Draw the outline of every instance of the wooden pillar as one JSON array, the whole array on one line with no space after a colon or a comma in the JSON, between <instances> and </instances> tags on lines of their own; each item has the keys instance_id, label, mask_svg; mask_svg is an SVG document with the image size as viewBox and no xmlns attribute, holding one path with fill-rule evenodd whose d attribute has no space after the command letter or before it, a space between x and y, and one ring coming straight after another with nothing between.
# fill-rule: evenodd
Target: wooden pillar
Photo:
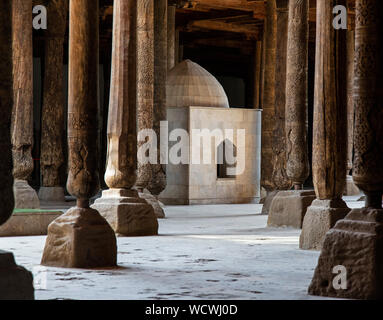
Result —
<instances>
[{"instance_id":1,"label":"wooden pillar","mask_svg":"<svg viewBox=\"0 0 383 320\"><path fill-rule=\"evenodd\" d=\"M286 67L288 23L288 6L287 1L279 1L277 12L277 38L276 61L275 90L275 103L272 139L272 180L274 185L277 190L289 190L292 184L286 172L286 149L285 126L286 87Z\"/></svg>"},{"instance_id":2,"label":"wooden pillar","mask_svg":"<svg viewBox=\"0 0 383 320\"><path fill-rule=\"evenodd\" d=\"M360 190L356 186L350 174L352 169L353 163L353 157L354 145L353 141L354 133L354 102L353 97L354 75L354 63L355 41L355 34L353 30L349 30L347 33L347 134L347 156L346 179L346 186L344 194L349 195L360 195Z\"/></svg>"},{"instance_id":3,"label":"wooden pillar","mask_svg":"<svg viewBox=\"0 0 383 320\"><path fill-rule=\"evenodd\" d=\"M174 5L170 5L172 6L168 6L167 19L167 54L168 60L167 62L168 66L168 70L172 69L175 66L176 62L176 29L175 25L176 11L176 6Z\"/></svg>"},{"instance_id":4,"label":"wooden pillar","mask_svg":"<svg viewBox=\"0 0 383 320\"><path fill-rule=\"evenodd\" d=\"M64 191L60 177L62 168L65 164L64 151L64 116L65 112L63 79L64 73L63 63L64 47L64 40L67 26L68 0L50 1L47 8L49 15L50 21L55 21L49 27L47 31L45 49L45 59L44 86L41 128L41 152L40 161L41 165L42 185L39 191L39 198L48 201L65 201Z\"/></svg>"},{"instance_id":5,"label":"wooden pillar","mask_svg":"<svg viewBox=\"0 0 383 320\"><path fill-rule=\"evenodd\" d=\"M89 200L99 191L98 162L98 143L97 138L99 97L98 93L99 49L99 13L98 2L93 0L70 0L69 70L68 140L69 152L69 174L67 184L68 191L77 198L77 207L73 208L50 225L42 262L43 265L59 267L80 268L107 267L116 265L117 251L115 234L107 222L96 210L89 208Z\"/></svg>"},{"instance_id":6,"label":"wooden pillar","mask_svg":"<svg viewBox=\"0 0 383 320\"><path fill-rule=\"evenodd\" d=\"M12 164L12 152L11 131L10 133L13 99L12 60L12 4L13 0L2 0L0 4L0 81L1 85L0 90L0 111L1 115L0 120L0 194L1 198L0 215L0 225L6 222L12 214L14 207ZM34 298L33 279L32 274L24 269L16 265L13 255L11 252L0 251L0 300L25 300Z\"/></svg>"},{"instance_id":7,"label":"wooden pillar","mask_svg":"<svg viewBox=\"0 0 383 320\"><path fill-rule=\"evenodd\" d=\"M308 209L304 220L302 233L299 246L303 249L321 249L326 232L333 227L338 220L343 219L350 210L342 199L346 181L347 131L347 62L345 58L347 53L346 31L333 29L332 22L334 17L332 11L334 6L338 4L347 6L347 1L324 0L317 4L317 27L314 108L313 153L313 177L316 199Z\"/></svg>"},{"instance_id":8,"label":"wooden pillar","mask_svg":"<svg viewBox=\"0 0 383 320\"><path fill-rule=\"evenodd\" d=\"M289 8L286 61L286 69L278 71L278 78L281 79L281 74L285 71L284 92L281 88L277 89L286 95L279 94L276 104L278 112L275 118L275 122L279 122L274 134L275 138L274 145L278 142L280 158L279 168L287 177L281 176L287 185L295 184L295 190L279 192L273 200L269 210L268 225L272 227L288 226L296 228L301 228L307 208L315 198L315 192L303 189L302 185L308 175L307 140L307 82L308 76L307 71L308 67L308 12L309 0L290 0ZM282 98L286 104L279 105ZM284 58L279 57L278 65ZM280 120L284 115L285 121Z\"/></svg>"},{"instance_id":9,"label":"wooden pillar","mask_svg":"<svg viewBox=\"0 0 383 320\"><path fill-rule=\"evenodd\" d=\"M253 87L254 92L253 107L255 109L260 109L260 102L261 84L262 54L262 41L257 41L255 46L254 59L254 89Z\"/></svg>"},{"instance_id":10,"label":"wooden pillar","mask_svg":"<svg viewBox=\"0 0 383 320\"><path fill-rule=\"evenodd\" d=\"M383 46L381 40L381 35L383 31L383 3L379 0L356 0L356 9L354 91L355 119L355 128L354 141L355 155L353 167L353 177L356 184L366 195L366 208L352 210L345 219L338 221L335 227L326 236L324 244L313 279L309 289L310 294L344 298L379 300L383 298L383 262L381 254L383 247L382 239L383 235L382 221L383 213L382 205L383 183L383 143ZM332 268L339 265L343 266L347 272L347 288L338 291L331 285L334 277Z\"/></svg>"},{"instance_id":11,"label":"wooden pillar","mask_svg":"<svg viewBox=\"0 0 383 320\"><path fill-rule=\"evenodd\" d=\"M276 0L268 0L266 7L266 18L265 41L265 72L263 105L262 126L262 148L261 171L261 185L268 191L272 191L275 187L272 178L273 167L271 166L273 154L272 147L272 137L274 125L275 107L275 84L276 62L277 30L277 23Z\"/></svg>"},{"instance_id":12,"label":"wooden pillar","mask_svg":"<svg viewBox=\"0 0 383 320\"><path fill-rule=\"evenodd\" d=\"M137 119L136 115L137 89L137 72L136 67L137 55L136 51L137 45L136 33L137 29L137 5L135 1L115 0L114 9L113 43L112 58L111 88L108 123L108 149L105 181L110 189L103 192L102 197L96 201L92 208L100 212L109 223L117 234L128 236L137 236L156 235L158 231L158 223L152 207L144 199L140 199L137 191L132 189L135 184L137 177L136 171L137 165Z\"/></svg>"},{"instance_id":13,"label":"wooden pillar","mask_svg":"<svg viewBox=\"0 0 383 320\"><path fill-rule=\"evenodd\" d=\"M307 125L308 93L308 34L309 30L308 17L309 0L300 1L292 0L289 5L290 10L288 39L287 62L286 101L286 128L285 132L287 145L287 174L293 183L296 190L303 190L303 184L308 177L309 173L307 134L308 129Z\"/></svg>"},{"instance_id":14,"label":"wooden pillar","mask_svg":"<svg viewBox=\"0 0 383 320\"><path fill-rule=\"evenodd\" d=\"M154 0L143 0L137 2L137 90L137 122L138 133L142 132L142 130L151 130L153 126L154 81ZM151 164L144 164L139 161L138 166L136 188L142 193L151 181L152 175L152 171ZM146 142L141 140L138 144L138 148L141 148Z\"/></svg>"},{"instance_id":15,"label":"wooden pillar","mask_svg":"<svg viewBox=\"0 0 383 320\"><path fill-rule=\"evenodd\" d=\"M12 135L13 166L15 201L15 207L21 209L26 208L30 209L39 208L39 201L36 191L29 186L27 181L33 170L32 148L33 146L33 61L32 22L32 0L12 0L13 50L13 81L14 103L12 115L12 125L11 129Z\"/></svg>"}]
</instances>

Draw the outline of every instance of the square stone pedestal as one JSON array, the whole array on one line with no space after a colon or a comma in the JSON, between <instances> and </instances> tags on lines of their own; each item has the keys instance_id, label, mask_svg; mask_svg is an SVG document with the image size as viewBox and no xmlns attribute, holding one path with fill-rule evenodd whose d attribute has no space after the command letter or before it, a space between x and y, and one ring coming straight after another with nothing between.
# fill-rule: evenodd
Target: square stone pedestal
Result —
<instances>
[{"instance_id":1,"label":"square stone pedestal","mask_svg":"<svg viewBox=\"0 0 383 320\"><path fill-rule=\"evenodd\" d=\"M321 253L315 273L309 289L309 294L313 295L342 298L359 299L383 299L383 210L364 208L362 209L354 209L344 219L337 222L334 228L329 231L326 235ZM347 280L345 289L338 289L338 272L334 272L334 267L341 266L346 272L343 278Z\"/></svg>"},{"instance_id":2,"label":"square stone pedestal","mask_svg":"<svg viewBox=\"0 0 383 320\"><path fill-rule=\"evenodd\" d=\"M59 211L55 211L23 210L18 210L14 212L10 219L0 227L0 237L25 236L32 236L47 235L48 225L64 213Z\"/></svg>"},{"instance_id":3,"label":"square stone pedestal","mask_svg":"<svg viewBox=\"0 0 383 320\"><path fill-rule=\"evenodd\" d=\"M40 187L38 195L39 199L43 201L58 202L65 202L65 195L64 188L60 187Z\"/></svg>"},{"instance_id":4,"label":"square stone pedestal","mask_svg":"<svg viewBox=\"0 0 383 320\"><path fill-rule=\"evenodd\" d=\"M16 180L15 179L13 188L15 201L15 208L20 209L38 209L40 206L40 202L36 192L31 186L29 186L28 182L24 180Z\"/></svg>"},{"instance_id":5,"label":"square stone pedestal","mask_svg":"<svg viewBox=\"0 0 383 320\"><path fill-rule=\"evenodd\" d=\"M263 205L261 214L264 215L268 215L270 210L271 204L274 198L280 191L270 191L269 193L268 191L266 196L262 201Z\"/></svg>"},{"instance_id":6,"label":"square stone pedestal","mask_svg":"<svg viewBox=\"0 0 383 320\"><path fill-rule=\"evenodd\" d=\"M344 218L349 213L351 209L349 209L344 201L340 199L334 200L322 200L316 199L307 210L306 214L304 218L302 232L300 238L300 248L306 250L321 250L324 239L327 232L334 227L337 221Z\"/></svg>"},{"instance_id":7,"label":"square stone pedestal","mask_svg":"<svg viewBox=\"0 0 383 320\"><path fill-rule=\"evenodd\" d=\"M152 206L155 214L158 219L164 219L165 217L165 213L158 199L154 196L148 191L145 190L143 193L139 193L139 197L142 199L146 200L146 202Z\"/></svg>"},{"instance_id":8,"label":"square stone pedestal","mask_svg":"<svg viewBox=\"0 0 383 320\"><path fill-rule=\"evenodd\" d=\"M33 300L34 298L33 278L32 273L21 267L16 265L13 254L9 252L1 251L0 249L0 300Z\"/></svg>"},{"instance_id":9,"label":"square stone pedestal","mask_svg":"<svg viewBox=\"0 0 383 320\"><path fill-rule=\"evenodd\" d=\"M97 199L92 207L98 211L108 222L116 233L121 236L152 236L158 234L158 222L152 206L145 200L140 198L138 192L135 190L117 189L110 189L103 192L101 198Z\"/></svg>"},{"instance_id":10,"label":"square stone pedestal","mask_svg":"<svg viewBox=\"0 0 383 320\"><path fill-rule=\"evenodd\" d=\"M273 199L270 208L268 220L268 227L291 227L299 229L302 228L303 220L306 213L307 209L316 198L315 192L308 190L293 190L289 191L280 191Z\"/></svg>"},{"instance_id":11,"label":"square stone pedestal","mask_svg":"<svg viewBox=\"0 0 383 320\"><path fill-rule=\"evenodd\" d=\"M86 209L75 207L51 223L48 229L48 236L46 242L41 264L46 266L72 268L94 268L113 267L117 265L117 247L115 234L110 226L107 222L96 210L89 208Z\"/></svg>"}]
</instances>

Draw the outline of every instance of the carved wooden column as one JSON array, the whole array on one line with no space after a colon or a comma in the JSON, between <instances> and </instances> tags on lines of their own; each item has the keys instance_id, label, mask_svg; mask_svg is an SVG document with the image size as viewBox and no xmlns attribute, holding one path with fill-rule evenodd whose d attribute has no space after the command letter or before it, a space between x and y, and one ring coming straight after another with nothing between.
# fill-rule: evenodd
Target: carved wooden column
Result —
<instances>
[{"instance_id":1,"label":"carved wooden column","mask_svg":"<svg viewBox=\"0 0 383 320\"><path fill-rule=\"evenodd\" d=\"M77 198L77 207L71 209L65 214L56 220L49 226L48 235L42 260L43 265L59 267L86 268L116 266L117 250L115 234L105 219L96 210L89 208L89 201L99 190L99 181L97 164L98 150L97 132L98 122L98 82L99 18L98 1L90 0L70 0L69 68L68 144L69 148L69 174L67 184L68 191Z\"/></svg>"},{"instance_id":2,"label":"carved wooden column","mask_svg":"<svg viewBox=\"0 0 383 320\"><path fill-rule=\"evenodd\" d=\"M167 20L167 38L168 36L167 43L167 49L168 63L167 61L168 66L168 70L170 70L175 66L176 62L176 42L175 44L176 38L175 20L176 16L176 6L174 5L169 5L168 7Z\"/></svg>"},{"instance_id":3,"label":"carved wooden column","mask_svg":"<svg viewBox=\"0 0 383 320\"><path fill-rule=\"evenodd\" d=\"M143 0L137 2L137 87L137 122L138 133L143 130L151 130L153 127L153 114L154 92L154 0ZM139 160L138 166L136 186L141 194L151 181L152 173L151 163L143 164ZM146 141L140 141L138 144L138 148L142 147Z\"/></svg>"},{"instance_id":4,"label":"carved wooden column","mask_svg":"<svg viewBox=\"0 0 383 320\"><path fill-rule=\"evenodd\" d=\"M166 92L167 66L168 59L167 50L168 39L167 26L167 9L168 7L167 0L156 0L154 3L154 90L153 113L153 128L157 137L157 164L152 164L152 176L146 189L152 194L145 193L145 198L153 207L158 218L165 218L165 214L156 197L166 188L166 165L161 165L161 152L164 147L161 148L162 143L166 148L166 141L161 141L161 122L166 121L167 117Z\"/></svg>"},{"instance_id":5,"label":"carved wooden column","mask_svg":"<svg viewBox=\"0 0 383 320\"><path fill-rule=\"evenodd\" d=\"M41 152L40 161L41 165L42 185L39 191L39 199L49 201L65 201L64 190L60 176L61 171L65 163L63 147L64 137L64 112L65 114L63 79L64 71L63 65L64 41L67 23L68 4L69 0L55 0L48 3L47 10L49 13L49 18L52 22L47 30L45 49L44 93L43 100L41 127Z\"/></svg>"},{"instance_id":6,"label":"carved wooden column","mask_svg":"<svg viewBox=\"0 0 383 320\"><path fill-rule=\"evenodd\" d=\"M334 18L332 11L335 5L347 5L347 1L324 0L317 4L317 26L316 59L314 101L313 157L313 178L316 195L316 199L308 209L304 219L302 233L300 239L300 248L320 250L326 233L333 227L338 220L344 218L350 210L342 199L346 181L347 131L347 62L345 58L347 53L346 30L337 30L331 25Z\"/></svg>"},{"instance_id":7,"label":"carved wooden column","mask_svg":"<svg viewBox=\"0 0 383 320\"><path fill-rule=\"evenodd\" d=\"M261 185L267 193L266 197L262 201L263 203L262 214L268 214L273 199L277 192L272 178L273 176L273 168L272 164L273 156L273 133L275 117L275 91L276 69L277 28L277 11L276 0L267 0L266 7L266 14L264 36L264 62L262 94L261 102L263 110L262 117L262 135L261 172Z\"/></svg>"},{"instance_id":8,"label":"carved wooden column","mask_svg":"<svg viewBox=\"0 0 383 320\"><path fill-rule=\"evenodd\" d=\"M272 148L273 152L272 159L272 180L276 190L286 190L290 189L292 184L286 172L286 150L285 127L285 116L286 94L286 60L288 27L288 4L286 0L280 0L277 4L277 40L276 63L275 97L274 126L272 136Z\"/></svg>"},{"instance_id":9,"label":"carved wooden column","mask_svg":"<svg viewBox=\"0 0 383 320\"><path fill-rule=\"evenodd\" d=\"M15 207L21 209L34 209L40 206L38 197L36 191L29 186L27 181L33 170L32 148L33 146L33 61L32 22L32 0L14 0L12 3L13 8L12 12L13 36L13 80L14 102L12 117L12 140L13 160L14 166L13 171L14 179Z\"/></svg>"},{"instance_id":10,"label":"carved wooden column","mask_svg":"<svg viewBox=\"0 0 383 320\"><path fill-rule=\"evenodd\" d=\"M355 34L353 30L347 31L347 131L348 135L347 140L348 145L347 148L347 159L346 178L346 182L345 195L360 195L360 190L356 186L352 178L351 173L353 162L353 153L354 145L353 141L354 131L354 104L353 97L354 75L354 63L355 41Z\"/></svg>"},{"instance_id":11,"label":"carved wooden column","mask_svg":"<svg viewBox=\"0 0 383 320\"><path fill-rule=\"evenodd\" d=\"M308 154L307 145L307 114L308 68L308 16L309 0L291 0L289 3L289 9L286 62L286 85L285 90L286 94L285 117L285 130L282 134L286 139L280 142L286 142L286 174L295 187L296 191L289 191L279 192L275 197L270 208L268 223L269 226L289 226L301 229L304 216L308 207L315 198L314 191L303 191L303 183L307 179L309 172ZM284 148L283 143L280 148Z\"/></svg>"},{"instance_id":12,"label":"carved wooden column","mask_svg":"<svg viewBox=\"0 0 383 320\"><path fill-rule=\"evenodd\" d=\"M355 123L354 145L355 153L353 168L353 178L355 183L366 195L366 203L365 208L352 210L345 219L338 221L334 229L327 233L317 267L309 290L309 294L357 299L383 299L383 262L381 253L383 249L383 213L382 204L383 182L383 48L381 37L383 30L383 2L379 0L356 0L355 54L354 85ZM332 284L334 276L332 272L333 268L339 265L344 266L347 272L347 288L342 290L335 290Z\"/></svg>"},{"instance_id":13,"label":"carved wooden column","mask_svg":"<svg viewBox=\"0 0 383 320\"><path fill-rule=\"evenodd\" d=\"M277 31L277 23L276 0L267 0L266 10L265 41L265 66L263 102L262 129L262 148L261 171L261 184L268 192L273 191L275 187L272 178L273 167L271 166L273 153L272 152L272 135L274 126L275 106L275 83L276 61Z\"/></svg>"},{"instance_id":14,"label":"carved wooden column","mask_svg":"<svg viewBox=\"0 0 383 320\"><path fill-rule=\"evenodd\" d=\"M15 0L2 0L0 4L0 81L1 85L0 90L0 111L1 115L0 120L0 194L1 199L0 214L0 225L6 222L12 214L14 207L12 164L12 147L10 130L13 100L12 59L12 3ZM32 274L21 267L17 266L12 253L0 250L0 300L15 300L34 299L33 279Z\"/></svg>"},{"instance_id":15,"label":"carved wooden column","mask_svg":"<svg viewBox=\"0 0 383 320\"><path fill-rule=\"evenodd\" d=\"M144 199L140 199L137 191L132 189L136 181L137 155L136 103L137 99L136 64L136 57L137 5L135 1L115 0L114 5L114 16L112 62L111 88L108 123L108 149L105 181L110 189L103 192L102 198L98 199L92 207L100 212L110 224L116 233L125 236L137 236L156 235L158 231L158 223L152 207Z\"/></svg>"}]
</instances>

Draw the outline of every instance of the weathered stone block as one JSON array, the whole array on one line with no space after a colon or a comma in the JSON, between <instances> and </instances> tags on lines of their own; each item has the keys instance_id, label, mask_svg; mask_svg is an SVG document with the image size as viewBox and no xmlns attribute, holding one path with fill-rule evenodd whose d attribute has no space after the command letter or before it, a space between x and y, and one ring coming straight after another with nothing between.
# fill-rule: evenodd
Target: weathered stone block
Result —
<instances>
[{"instance_id":1,"label":"weathered stone block","mask_svg":"<svg viewBox=\"0 0 383 320\"><path fill-rule=\"evenodd\" d=\"M346 177L346 184L345 188L344 195L349 196L360 195L361 193L360 189L356 186L353 180L352 176L348 175Z\"/></svg>"},{"instance_id":2,"label":"weathered stone block","mask_svg":"<svg viewBox=\"0 0 383 320\"><path fill-rule=\"evenodd\" d=\"M33 300L34 298L33 277L31 273L25 269L17 265L16 265L13 254L9 252L1 251L0 249L0 300Z\"/></svg>"},{"instance_id":3,"label":"weathered stone block","mask_svg":"<svg viewBox=\"0 0 383 320\"><path fill-rule=\"evenodd\" d=\"M266 198L265 196L262 200L263 205L262 210L262 215L268 215L270 210L271 204L274 198L279 192L280 191L272 191L267 193Z\"/></svg>"},{"instance_id":4,"label":"weathered stone block","mask_svg":"<svg viewBox=\"0 0 383 320\"><path fill-rule=\"evenodd\" d=\"M15 208L20 209L38 209L40 206L40 202L36 192L31 186L29 186L28 182L24 180L15 180L13 189L14 191L15 204Z\"/></svg>"},{"instance_id":5,"label":"weathered stone block","mask_svg":"<svg viewBox=\"0 0 383 320\"><path fill-rule=\"evenodd\" d=\"M160 219L164 219L165 217L165 213L157 198L150 193L144 192L143 193L139 193L139 196L140 198L145 200L148 204L152 206L153 209L156 217Z\"/></svg>"},{"instance_id":6,"label":"weathered stone block","mask_svg":"<svg viewBox=\"0 0 383 320\"><path fill-rule=\"evenodd\" d=\"M272 201L269 212L268 223L268 227L281 227L283 226L297 228L302 228L303 220L306 213L307 209L316 198L315 191L293 190L291 191L282 191L277 194Z\"/></svg>"},{"instance_id":7,"label":"weathered stone block","mask_svg":"<svg viewBox=\"0 0 383 320\"><path fill-rule=\"evenodd\" d=\"M336 200L320 200L316 199L307 210L306 214L304 218L302 232L300 238L300 248L306 250L321 250L324 239L327 232L334 227L337 221L344 218L349 213L351 209L349 209L344 201L340 199Z\"/></svg>"},{"instance_id":8,"label":"weathered stone block","mask_svg":"<svg viewBox=\"0 0 383 320\"><path fill-rule=\"evenodd\" d=\"M11 217L4 225L0 226L0 237L23 236L32 236L47 235L48 227L53 221L63 214L62 212L58 211L33 211L29 212L15 212Z\"/></svg>"},{"instance_id":9,"label":"weathered stone block","mask_svg":"<svg viewBox=\"0 0 383 320\"><path fill-rule=\"evenodd\" d=\"M309 294L313 295L342 298L361 299L383 299L383 210L363 208L364 209L354 209L344 219L337 222L334 228L329 231L326 235L323 247L313 279L309 288ZM347 269L347 289L335 290L333 283L334 279L333 268L340 265Z\"/></svg>"},{"instance_id":10,"label":"weathered stone block","mask_svg":"<svg viewBox=\"0 0 383 320\"><path fill-rule=\"evenodd\" d=\"M94 209L87 208L87 209L75 207L73 208L50 224L48 230L48 234L41 264L47 266L73 268L87 268L110 267L116 266L117 262L117 251L116 238L112 229L105 219Z\"/></svg>"},{"instance_id":11,"label":"weathered stone block","mask_svg":"<svg viewBox=\"0 0 383 320\"><path fill-rule=\"evenodd\" d=\"M63 202L65 201L65 197L64 188L60 187L40 187L38 195L40 200L46 201L59 202Z\"/></svg>"},{"instance_id":12,"label":"weathered stone block","mask_svg":"<svg viewBox=\"0 0 383 320\"><path fill-rule=\"evenodd\" d=\"M138 192L133 190L117 189L111 189L104 191L101 198L97 199L92 208L97 209L100 213L108 222L117 234L123 236L150 236L158 234L158 222L152 206L148 204L146 200L139 198Z\"/></svg>"}]
</instances>

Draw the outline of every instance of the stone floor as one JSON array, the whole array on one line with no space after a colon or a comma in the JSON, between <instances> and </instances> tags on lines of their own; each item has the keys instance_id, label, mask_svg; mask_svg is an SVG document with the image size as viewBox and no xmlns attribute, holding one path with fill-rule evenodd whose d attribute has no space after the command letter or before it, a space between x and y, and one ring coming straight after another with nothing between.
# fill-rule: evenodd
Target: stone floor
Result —
<instances>
[{"instance_id":1,"label":"stone floor","mask_svg":"<svg viewBox=\"0 0 383 320\"><path fill-rule=\"evenodd\" d=\"M160 236L141 238L118 238L118 269L82 270L47 268L39 266L46 237L30 237L0 238L0 249L14 252L18 263L33 271L37 288L36 299L230 299L319 299L306 294L319 256L319 252L298 250L299 230L284 228L266 228L267 216L260 215L262 205L245 205L175 206L165 208L167 219L160 221ZM348 205L353 208L363 206L363 202L356 202L357 197L346 197ZM63 209L65 205L55 206ZM42 204L47 208L52 206Z\"/></svg>"}]
</instances>

